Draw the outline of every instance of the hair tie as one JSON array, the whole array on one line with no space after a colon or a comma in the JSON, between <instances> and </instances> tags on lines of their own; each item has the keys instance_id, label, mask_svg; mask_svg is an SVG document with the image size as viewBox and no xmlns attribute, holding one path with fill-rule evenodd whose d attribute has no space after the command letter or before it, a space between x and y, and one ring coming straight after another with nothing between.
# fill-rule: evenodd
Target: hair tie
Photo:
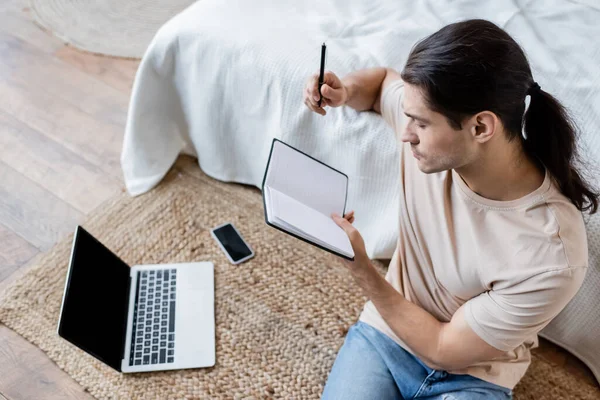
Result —
<instances>
[{"instance_id":1,"label":"hair tie","mask_svg":"<svg viewBox=\"0 0 600 400\"><path fill-rule=\"evenodd\" d=\"M530 87L528 91L528 94L531 95L540 91L541 91L541 89L540 85L536 82L534 81Z\"/></svg>"}]
</instances>

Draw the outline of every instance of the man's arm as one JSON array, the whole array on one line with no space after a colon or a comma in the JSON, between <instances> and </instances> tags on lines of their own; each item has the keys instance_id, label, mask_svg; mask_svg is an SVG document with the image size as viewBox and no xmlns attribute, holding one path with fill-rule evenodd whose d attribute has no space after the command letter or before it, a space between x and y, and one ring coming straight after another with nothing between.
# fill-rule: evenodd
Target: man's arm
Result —
<instances>
[{"instance_id":1,"label":"man's arm","mask_svg":"<svg viewBox=\"0 0 600 400\"><path fill-rule=\"evenodd\" d=\"M372 264L366 253L364 242L361 235L349 221L334 214L333 219L348 235L355 253L354 261L341 260L349 270L357 283L395 334L415 352L418 357L432 368L436 369L451 370L460 369L478 362L490 360L506 353L492 346L479 337L471 328L465 319L464 312L464 305L456 311L449 323L441 322L421 307L407 300L380 275Z\"/></svg>"},{"instance_id":2,"label":"man's arm","mask_svg":"<svg viewBox=\"0 0 600 400\"><path fill-rule=\"evenodd\" d=\"M346 233L352 245L355 256L353 261L341 259L357 283L395 334L418 356L432 368L448 370L461 369L479 362L491 360L505 355L536 334L561 312L582 286L587 267L573 267L553 268L533 275L506 290L491 290L469 299L453 315L449 322L441 322L423 308L409 301L378 273L367 255L363 238L349 220L333 214L332 218Z\"/></svg>"},{"instance_id":3,"label":"man's arm","mask_svg":"<svg viewBox=\"0 0 600 400\"><path fill-rule=\"evenodd\" d=\"M366 274L356 274L355 278L366 294L371 300L382 317L398 337L404 342L426 363L432 368L446 370L461 369L478 362L489 360L503 355L505 352L490 345L478 336L470 327L464 317L464 305L455 312L450 322L444 323L439 321L421 307L407 300L398 292L371 266Z\"/></svg>"},{"instance_id":4,"label":"man's arm","mask_svg":"<svg viewBox=\"0 0 600 400\"><path fill-rule=\"evenodd\" d=\"M347 92L347 99L345 104L359 111L373 110L381 115L381 96L386 87L391 83L401 78L399 73L389 68L372 68L356 71L347 75L342 79L342 83Z\"/></svg>"},{"instance_id":5,"label":"man's arm","mask_svg":"<svg viewBox=\"0 0 600 400\"><path fill-rule=\"evenodd\" d=\"M381 95L389 84L401 78L399 74L392 69L386 68L370 68L356 71L347 75L342 79L338 78L332 71L326 71L324 75L324 83L319 94L318 83L318 74L312 75L308 80L303 92L304 102L309 109L321 115L326 115L325 106L336 107L347 105L359 111L373 110L381 115ZM322 101L320 106L317 104L322 94Z\"/></svg>"}]
</instances>

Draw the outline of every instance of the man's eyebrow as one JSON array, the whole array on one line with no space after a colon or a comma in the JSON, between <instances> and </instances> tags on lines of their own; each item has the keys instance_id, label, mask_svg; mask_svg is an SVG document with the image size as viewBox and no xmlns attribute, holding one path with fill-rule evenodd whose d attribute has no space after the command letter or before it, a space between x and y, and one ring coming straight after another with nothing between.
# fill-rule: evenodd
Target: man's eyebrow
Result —
<instances>
[{"instance_id":1,"label":"man's eyebrow","mask_svg":"<svg viewBox=\"0 0 600 400\"><path fill-rule=\"evenodd\" d=\"M409 117L422 122L426 124L430 124L431 122L429 119L415 115L404 112L405 115ZM402 109L404 109L404 105L405 104L401 103Z\"/></svg>"},{"instance_id":2,"label":"man's eyebrow","mask_svg":"<svg viewBox=\"0 0 600 400\"><path fill-rule=\"evenodd\" d=\"M429 124L432 122L426 118L414 115L404 112L405 115L409 117L414 119L415 120L419 121L425 124Z\"/></svg>"}]
</instances>

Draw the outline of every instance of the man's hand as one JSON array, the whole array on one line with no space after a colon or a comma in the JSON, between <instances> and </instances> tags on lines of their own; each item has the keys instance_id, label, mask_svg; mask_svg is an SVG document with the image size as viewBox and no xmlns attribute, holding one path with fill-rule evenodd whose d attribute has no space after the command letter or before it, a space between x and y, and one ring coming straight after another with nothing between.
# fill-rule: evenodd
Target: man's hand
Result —
<instances>
[{"instance_id":1,"label":"man's hand","mask_svg":"<svg viewBox=\"0 0 600 400\"><path fill-rule=\"evenodd\" d=\"M342 228L348 236L352 246L355 255L353 261L342 259L343 264L348 268L355 278L362 274L367 272L371 268L370 261L367 255L364 240L356 228L352 224L354 221L354 211L350 211L343 218L336 214L332 214L332 218L336 224Z\"/></svg>"},{"instance_id":2,"label":"man's hand","mask_svg":"<svg viewBox=\"0 0 600 400\"><path fill-rule=\"evenodd\" d=\"M319 97L318 83L319 75L318 73L311 76L306 83L303 94L304 102L309 109L321 115L326 115L325 106L338 107L344 105L346 102L348 97L348 93L347 89L339 78L332 71L326 71L324 74L324 82L321 88L321 93L322 97L321 106L318 106Z\"/></svg>"}]
</instances>

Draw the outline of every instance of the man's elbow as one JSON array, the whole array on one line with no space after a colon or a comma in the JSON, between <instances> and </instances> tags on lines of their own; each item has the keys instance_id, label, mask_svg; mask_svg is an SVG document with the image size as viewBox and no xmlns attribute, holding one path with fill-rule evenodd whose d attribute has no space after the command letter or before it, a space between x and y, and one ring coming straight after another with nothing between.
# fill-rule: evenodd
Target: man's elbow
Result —
<instances>
[{"instance_id":1,"label":"man's elbow","mask_svg":"<svg viewBox=\"0 0 600 400\"><path fill-rule=\"evenodd\" d=\"M425 363L432 369L448 371L459 370L467 367L471 365L457 360L445 359L440 356L435 358L429 363Z\"/></svg>"},{"instance_id":2,"label":"man's elbow","mask_svg":"<svg viewBox=\"0 0 600 400\"><path fill-rule=\"evenodd\" d=\"M436 342L435 346L432 346L432 351L426 356L426 364L432 369L448 371L462 369L467 367L472 364L467 361L463 355L458 354L451 342L445 337L443 329L442 329Z\"/></svg>"},{"instance_id":3,"label":"man's elbow","mask_svg":"<svg viewBox=\"0 0 600 400\"><path fill-rule=\"evenodd\" d=\"M443 346L443 341L440 333L440 339L436 340L435 344L429 347L429 351L425 354L420 355L421 360L429 367L436 370L447 370L454 369L448 359L448 356L445 354Z\"/></svg>"},{"instance_id":4,"label":"man's elbow","mask_svg":"<svg viewBox=\"0 0 600 400\"><path fill-rule=\"evenodd\" d=\"M480 362L492 360L505 354L503 351L493 348L488 345L482 346L471 342L470 346L465 346L465 343L454 343L441 340L433 352L429 355L428 360L431 364L431 368L443 370L447 371L464 369Z\"/></svg>"},{"instance_id":5,"label":"man's elbow","mask_svg":"<svg viewBox=\"0 0 600 400\"><path fill-rule=\"evenodd\" d=\"M438 349L434 351L426 357L423 357L423 360L427 366L433 369L437 370L441 370L448 371L453 370L460 369L455 360L449 359L443 352Z\"/></svg>"},{"instance_id":6,"label":"man's elbow","mask_svg":"<svg viewBox=\"0 0 600 400\"><path fill-rule=\"evenodd\" d=\"M379 114L381 114L381 97L383 90L384 85L388 73L388 69L386 68L384 77L381 84L377 90L377 95L376 93L375 99L370 109L375 112Z\"/></svg>"},{"instance_id":7,"label":"man's elbow","mask_svg":"<svg viewBox=\"0 0 600 400\"><path fill-rule=\"evenodd\" d=\"M390 84L394 82L402 79L400 74L392 68L385 68L385 73L381 85L379 86L378 91L375 97L375 100L371 108L374 111L381 114L381 107L382 95L385 90Z\"/></svg>"},{"instance_id":8,"label":"man's elbow","mask_svg":"<svg viewBox=\"0 0 600 400\"><path fill-rule=\"evenodd\" d=\"M467 363L463 360L457 359L444 354L441 350L438 354L433 354L423 360L427 366L433 369L446 371L459 370L467 367L471 365L471 363Z\"/></svg>"}]
</instances>

